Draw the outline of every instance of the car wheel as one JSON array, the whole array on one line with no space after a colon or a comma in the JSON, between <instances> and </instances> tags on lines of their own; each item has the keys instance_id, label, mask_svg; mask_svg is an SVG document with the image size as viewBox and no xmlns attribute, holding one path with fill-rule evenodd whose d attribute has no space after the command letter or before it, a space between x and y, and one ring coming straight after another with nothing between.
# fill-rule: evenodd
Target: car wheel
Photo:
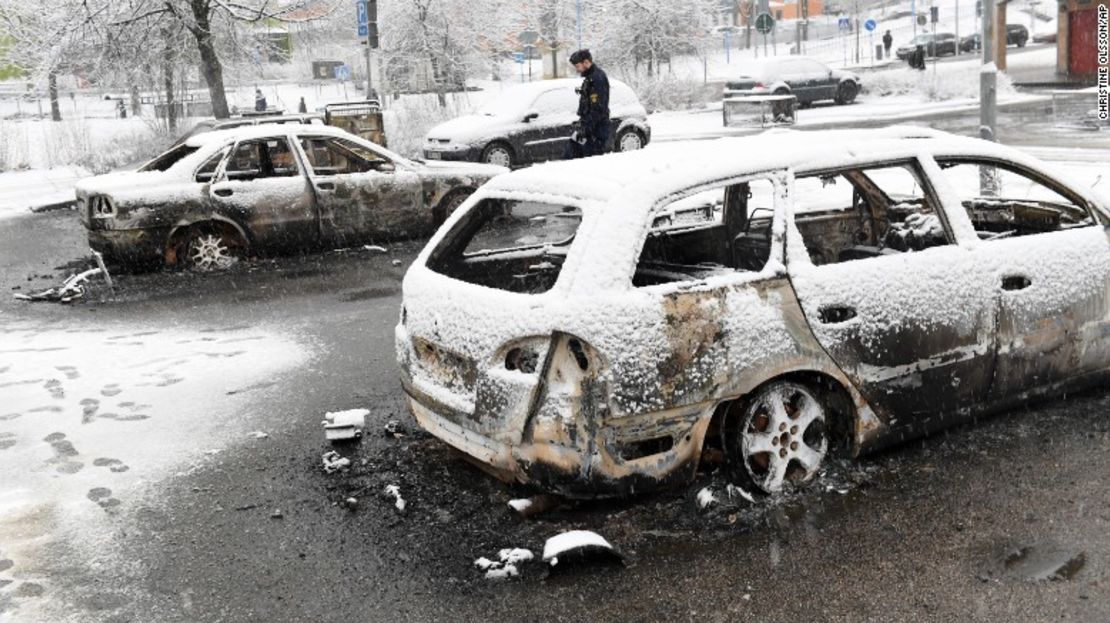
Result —
<instances>
[{"instance_id":1,"label":"car wheel","mask_svg":"<svg viewBox=\"0 0 1110 623\"><path fill-rule=\"evenodd\" d=\"M447 217L459 207L474 191L474 189L467 188L451 190L440 202L433 211L433 224L437 227L443 223Z\"/></svg>"},{"instance_id":2,"label":"car wheel","mask_svg":"<svg viewBox=\"0 0 1110 623\"><path fill-rule=\"evenodd\" d=\"M196 229L190 233L184 245L185 253L184 257L185 263L190 269L202 271L224 270L229 268L239 261L243 255L243 246L237 238L224 232L201 229Z\"/></svg>"},{"instance_id":3,"label":"car wheel","mask_svg":"<svg viewBox=\"0 0 1110 623\"><path fill-rule=\"evenodd\" d=\"M838 87L835 99L836 104L843 105L852 103L855 99L859 91L859 87L855 82L847 81L841 83Z\"/></svg>"},{"instance_id":4,"label":"car wheel","mask_svg":"<svg viewBox=\"0 0 1110 623\"><path fill-rule=\"evenodd\" d=\"M730 413L731 425L726 428L726 446L731 464L739 476L766 493L780 492L786 483L799 484L809 480L818 473L828 453L829 443L826 408L812 391L804 385L790 381L775 381L764 386L745 401L735 404L742 409L737 413Z\"/></svg>"},{"instance_id":5,"label":"car wheel","mask_svg":"<svg viewBox=\"0 0 1110 623\"><path fill-rule=\"evenodd\" d=\"M1026 46L1027 40L1023 38L1017 40L1017 47L1022 48Z\"/></svg>"},{"instance_id":6,"label":"car wheel","mask_svg":"<svg viewBox=\"0 0 1110 623\"><path fill-rule=\"evenodd\" d=\"M496 142L487 146L482 153L482 161L486 163L501 166L508 168L512 168L514 158L512 150L506 143Z\"/></svg>"},{"instance_id":7,"label":"car wheel","mask_svg":"<svg viewBox=\"0 0 1110 623\"><path fill-rule=\"evenodd\" d=\"M616 151L621 152L632 151L644 148L644 140L642 135L635 128L628 128L618 133L616 144Z\"/></svg>"}]
</instances>

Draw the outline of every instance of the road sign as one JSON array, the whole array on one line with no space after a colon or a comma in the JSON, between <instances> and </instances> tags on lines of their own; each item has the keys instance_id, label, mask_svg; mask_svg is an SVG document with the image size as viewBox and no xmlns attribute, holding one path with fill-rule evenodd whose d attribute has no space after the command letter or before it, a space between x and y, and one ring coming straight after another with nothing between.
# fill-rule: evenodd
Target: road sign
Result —
<instances>
[{"instance_id":1,"label":"road sign","mask_svg":"<svg viewBox=\"0 0 1110 623\"><path fill-rule=\"evenodd\" d=\"M868 19L864 22L864 26L867 31L873 31L877 28L877 24L876 20L872 19Z\"/></svg>"},{"instance_id":2,"label":"road sign","mask_svg":"<svg viewBox=\"0 0 1110 623\"><path fill-rule=\"evenodd\" d=\"M514 55L514 62L518 64L523 64L525 61L525 56L523 52L515 52Z\"/></svg>"},{"instance_id":3,"label":"road sign","mask_svg":"<svg viewBox=\"0 0 1110 623\"><path fill-rule=\"evenodd\" d=\"M849 17L838 17L838 29L842 31L849 31L851 28L851 21Z\"/></svg>"},{"instance_id":4,"label":"road sign","mask_svg":"<svg viewBox=\"0 0 1110 623\"><path fill-rule=\"evenodd\" d=\"M337 79L344 80L349 80L351 77L351 70L346 64L336 67L335 71L335 75Z\"/></svg>"},{"instance_id":5,"label":"road sign","mask_svg":"<svg viewBox=\"0 0 1110 623\"><path fill-rule=\"evenodd\" d=\"M927 18L926 15L922 14L918 14L916 20L918 25L924 26L927 22Z\"/></svg>"},{"instance_id":6,"label":"road sign","mask_svg":"<svg viewBox=\"0 0 1110 623\"><path fill-rule=\"evenodd\" d=\"M762 34L768 34L774 27L774 20L770 13L763 12L756 17L755 26L757 31Z\"/></svg>"},{"instance_id":7,"label":"road sign","mask_svg":"<svg viewBox=\"0 0 1110 623\"><path fill-rule=\"evenodd\" d=\"M369 13L367 0L359 0L356 5L358 36L364 38L368 36Z\"/></svg>"},{"instance_id":8,"label":"road sign","mask_svg":"<svg viewBox=\"0 0 1110 623\"><path fill-rule=\"evenodd\" d=\"M517 35L518 41L525 46L532 46L539 40L540 36L538 32L534 31L523 31Z\"/></svg>"}]
</instances>

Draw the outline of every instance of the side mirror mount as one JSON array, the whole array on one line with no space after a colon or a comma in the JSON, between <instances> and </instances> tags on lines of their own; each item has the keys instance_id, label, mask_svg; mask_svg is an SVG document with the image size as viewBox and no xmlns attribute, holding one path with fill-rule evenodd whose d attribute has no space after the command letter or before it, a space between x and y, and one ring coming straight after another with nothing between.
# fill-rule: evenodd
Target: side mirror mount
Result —
<instances>
[{"instance_id":1,"label":"side mirror mount","mask_svg":"<svg viewBox=\"0 0 1110 623\"><path fill-rule=\"evenodd\" d=\"M527 123L539 117L539 113L535 111L531 111L525 115L523 119L523 122Z\"/></svg>"},{"instance_id":2,"label":"side mirror mount","mask_svg":"<svg viewBox=\"0 0 1110 623\"><path fill-rule=\"evenodd\" d=\"M395 164L392 162L384 160L376 161L373 166L373 170L378 172L389 173L395 172L396 168Z\"/></svg>"}]
</instances>

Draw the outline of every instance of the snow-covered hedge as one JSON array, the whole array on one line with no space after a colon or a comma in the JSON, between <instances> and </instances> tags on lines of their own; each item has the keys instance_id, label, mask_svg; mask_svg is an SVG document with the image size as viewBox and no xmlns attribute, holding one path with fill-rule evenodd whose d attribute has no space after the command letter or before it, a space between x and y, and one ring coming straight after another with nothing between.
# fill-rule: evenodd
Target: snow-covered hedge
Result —
<instances>
[{"instance_id":1,"label":"snow-covered hedge","mask_svg":"<svg viewBox=\"0 0 1110 623\"><path fill-rule=\"evenodd\" d=\"M706 103L720 95L719 90L707 85L700 79L687 79L668 74L649 78L631 74L627 76L617 76L631 87L649 113L664 110L686 110L704 107Z\"/></svg>"},{"instance_id":2,"label":"snow-covered hedge","mask_svg":"<svg viewBox=\"0 0 1110 623\"><path fill-rule=\"evenodd\" d=\"M157 124L149 124L137 119L122 120L110 119L82 119L53 122L49 118L10 120L0 120L0 171L48 168L63 166L79 166L97 174L144 161L162 152L172 143L173 137Z\"/></svg>"},{"instance_id":3,"label":"snow-covered hedge","mask_svg":"<svg viewBox=\"0 0 1110 623\"><path fill-rule=\"evenodd\" d=\"M976 100L979 96L979 77L980 69L978 65L949 67L940 66L935 77L931 62L925 71L916 70L905 66L866 74L862 78L862 91L868 94L881 96L914 95L933 101L970 98ZM1000 96L1015 93L1011 79L1004 73L999 72L997 80L997 91Z\"/></svg>"}]
</instances>

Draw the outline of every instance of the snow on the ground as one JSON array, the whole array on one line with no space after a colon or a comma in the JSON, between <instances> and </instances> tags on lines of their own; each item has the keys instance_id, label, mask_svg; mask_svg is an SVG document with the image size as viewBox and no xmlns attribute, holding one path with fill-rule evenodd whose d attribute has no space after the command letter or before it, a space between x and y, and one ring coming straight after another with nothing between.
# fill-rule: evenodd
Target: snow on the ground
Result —
<instances>
[{"instance_id":1,"label":"snow on the ground","mask_svg":"<svg viewBox=\"0 0 1110 623\"><path fill-rule=\"evenodd\" d=\"M78 180L90 175L89 171L80 167L67 166L53 169L0 173L0 219L28 213L33 209L62 203L74 200L73 187Z\"/></svg>"},{"instance_id":2,"label":"snow on the ground","mask_svg":"<svg viewBox=\"0 0 1110 623\"><path fill-rule=\"evenodd\" d=\"M114 525L139 497L158 499L153 484L170 475L186 471L231 446L269 443L253 433L260 424L241 415L252 399L275 384L281 373L305 362L311 355L300 345L282 336L251 327L151 330L110 322L62 325L5 319L0 325L0 501L0 559L12 561L9 569L0 568L0 579L46 591L43 608L62 599L50 599L49 569L59 564L85 564L88 559L112 555L102 547ZM70 562L45 559L58 543L66 543L76 558ZM26 620L52 620L21 611Z\"/></svg>"}]
</instances>

